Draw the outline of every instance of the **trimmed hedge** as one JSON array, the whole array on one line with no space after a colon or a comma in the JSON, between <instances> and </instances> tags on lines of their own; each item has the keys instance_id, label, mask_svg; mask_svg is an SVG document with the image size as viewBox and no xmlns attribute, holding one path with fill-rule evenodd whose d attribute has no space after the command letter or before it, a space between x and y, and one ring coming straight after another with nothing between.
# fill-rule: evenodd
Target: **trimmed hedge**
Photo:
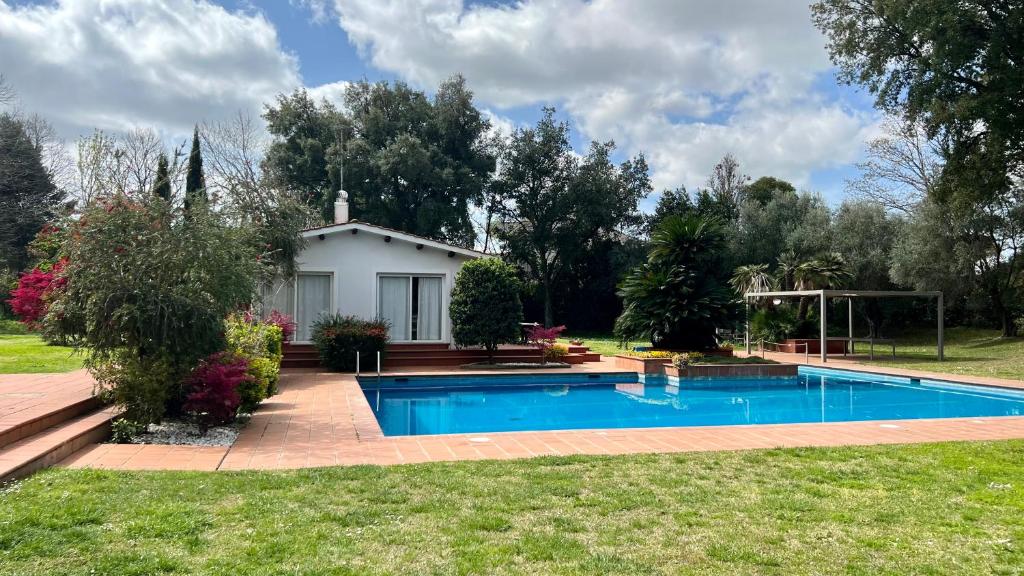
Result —
<instances>
[{"instance_id":1,"label":"trimmed hedge","mask_svg":"<svg viewBox=\"0 0 1024 576\"><path fill-rule=\"evenodd\" d=\"M356 367L356 353L358 352L362 366L368 368L375 365L377 351L384 353L388 339L388 323L382 320L368 320L337 314L322 315L313 325L312 338L323 365L331 371L354 372Z\"/></svg>"}]
</instances>

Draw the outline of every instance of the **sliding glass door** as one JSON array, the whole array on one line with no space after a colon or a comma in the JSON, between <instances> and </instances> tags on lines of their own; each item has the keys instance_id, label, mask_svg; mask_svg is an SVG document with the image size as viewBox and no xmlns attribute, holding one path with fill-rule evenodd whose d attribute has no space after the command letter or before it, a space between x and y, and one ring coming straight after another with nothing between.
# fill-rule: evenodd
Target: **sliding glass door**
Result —
<instances>
[{"instance_id":1,"label":"sliding glass door","mask_svg":"<svg viewBox=\"0 0 1024 576\"><path fill-rule=\"evenodd\" d=\"M331 292L332 276L328 274L301 273L297 276L296 289L296 312L295 316L296 328L295 341L311 341L312 327L314 323L320 316L331 312Z\"/></svg>"},{"instance_id":2,"label":"sliding glass door","mask_svg":"<svg viewBox=\"0 0 1024 576\"><path fill-rule=\"evenodd\" d=\"M442 278L437 276L387 275L378 278L378 316L390 323L390 340L398 342L421 341L442 341Z\"/></svg>"}]
</instances>

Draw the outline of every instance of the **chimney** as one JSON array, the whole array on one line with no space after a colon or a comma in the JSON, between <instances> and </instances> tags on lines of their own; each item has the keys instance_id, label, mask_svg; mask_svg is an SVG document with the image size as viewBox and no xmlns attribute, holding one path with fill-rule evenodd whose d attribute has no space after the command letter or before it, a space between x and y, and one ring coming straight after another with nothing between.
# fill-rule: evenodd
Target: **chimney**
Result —
<instances>
[{"instance_id":1,"label":"chimney","mask_svg":"<svg viewBox=\"0 0 1024 576\"><path fill-rule=\"evenodd\" d=\"M338 198L334 204L334 224L343 224L348 222L349 218L348 194L342 190L338 194Z\"/></svg>"}]
</instances>

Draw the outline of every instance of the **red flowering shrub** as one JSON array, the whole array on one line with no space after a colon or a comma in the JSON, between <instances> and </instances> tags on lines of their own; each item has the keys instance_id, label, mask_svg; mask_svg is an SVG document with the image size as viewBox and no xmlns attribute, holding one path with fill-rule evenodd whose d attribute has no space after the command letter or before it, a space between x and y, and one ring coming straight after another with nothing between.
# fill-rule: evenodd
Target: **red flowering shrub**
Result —
<instances>
[{"instance_id":1,"label":"red flowering shrub","mask_svg":"<svg viewBox=\"0 0 1024 576\"><path fill-rule=\"evenodd\" d=\"M10 294L11 296L8 302L13 312L30 328L38 328L38 322L46 314L47 308L45 296L51 291L63 285L67 280L57 275L66 263L62 260L57 262L49 271L38 268L24 274L19 278L18 285Z\"/></svg>"},{"instance_id":2,"label":"red flowering shrub","mask_svg":"<svg viewBox=\"0 0 1024 576\"><path fill-rule=\"evenodd\" d=\"M274 309L267 318L266 323L278 326L281 330L285 342L291 341L296 329L296 324L291 316L280 312Z\"/></svg>"},{"instance_id":3,"label":"red flowering shrub","mask_svg":"<svg viewBox=\"0 0 1024 576\"><path fill-rule=\"evenodd\" d=\"M244 357L224 352L220 352L207 357L192 372L187 384L189 389L183 409L195 416L204 429L211 425L225 424L231 422L235 417L241 401L239 387L252 381L253 377L248 373L249 363Z\"/></svg>"},{"instance_id":4,"label":"red flowering shrub","mask_svg":"<svg viewBox=\"0 0 1024 576\"><path fill-rule=\"evenodd\" d=\"M552 348L560 334L567 328L563 325L549 328L538 325L527 328L527 340L541 351L545 361L550 357L548 350Z\"/></svg>"}]
</instances>

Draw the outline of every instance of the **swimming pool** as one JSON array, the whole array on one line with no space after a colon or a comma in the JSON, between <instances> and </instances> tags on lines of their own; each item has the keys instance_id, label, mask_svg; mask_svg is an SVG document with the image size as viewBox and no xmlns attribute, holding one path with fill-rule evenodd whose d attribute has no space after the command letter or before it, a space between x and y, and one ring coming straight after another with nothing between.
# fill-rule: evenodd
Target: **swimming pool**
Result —
<instances>
[{"instance_id":1,"label":"swimming pool","mask_svg":"<svg viewBox=\"0 0 1024 576\"><path fill-rule=\"evenodd\" d=\"M360 382L385 436L544 430L764 424L1023 415L1024 392L947 382L882 376L868 373L800 367L799 376L761 379L716 379L684 380L668 377L643 378L634 373L490 376L433 376L381 379L361 377Z\"/></svg>"}]
</instances>

